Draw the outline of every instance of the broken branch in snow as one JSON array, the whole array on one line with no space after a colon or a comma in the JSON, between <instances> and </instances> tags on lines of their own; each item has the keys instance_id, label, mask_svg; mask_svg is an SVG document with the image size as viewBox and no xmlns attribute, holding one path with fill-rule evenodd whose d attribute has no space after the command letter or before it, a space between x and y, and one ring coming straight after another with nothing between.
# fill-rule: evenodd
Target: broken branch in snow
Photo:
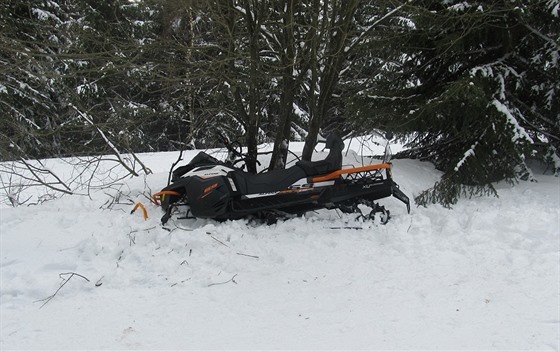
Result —
<instances>
[{"instance_id":1,"label":"broken branch in snow","mask_svg":"<svg viewBox=\"0 0 560 352\"><path fill-rule=\"evenodd\" d=\"M178 157L177 159L172 165L169 172L168 177L167 185L171 184L171 180L173 172L174 169L179 162L183 160L183 152L184 150L182 146L181 147L180 152Z\"/></svg>"},{"instance_id":2,"label":"broken branch in snow","mask_svg":"<svg viewBox=\"0 0 560 352\"><path fill-rule=\"evenodd\" d=\"M148 228L142 229L137 229L133 230L131 227L131 229L127 236L128 236L130 244L129 242L130 247L131 246L134 244L136 244L136 235L133 235L133 234L146 231L148 232L156 228L156 226L153 226Z\"/></svg>"},{"instance_id":3,"label":"broken branch in snow","mask_svg":"<svg viewBox=\"0 0 560 352\"><path fill-rule=\"evenodd\" d=\"M40 308L42 308L55 297L60 290L69 282L72 277L77 276L89 282L90 280L84 276L73 272L69 272L65 273L60 273L59 276L63 281L57 290L50 296L40 300L36 301L37 302L44 302L41 306ZM62 277L67 275L71 275L69 277L65 278Z\"/></svg>"},{"instance_id":4,"label":"broken branch in snow","mask_svg":"<svg viewBox=\"0 0 560 352\"><path fill-rule=\"evenodd\" d=\"M181 284L191 280L191 278L187 278L187 279L171 284L170 288L171 287L173 287L179 284L180 282Z\"/></svg>"},{"instance_id":5,"label":"broken branch in snow","mask_svg":"<svg viewBox=\"0 0 560 352\"><path fill-rule=\"evenodd\" d=\"M259 259L259 256L246 254L238 252L235 254L242 256L250 257L252 258Z\"/></svg>"},{"instance_id":6,"label":"broken branch in snow","mask_svg":"<svg viewBox=\"0 0 560 352\"><path fill-rule=\"evenodd\" d=\"M67 194L73 194L70 188L67 184L60 179L54 172L45 167L41 161L39 160L36 161L42 166L40 167L33 165L23 158L18 159L27 169L33 176L33 180L37 182L41 185L45 186L56 191ZM56 181L52 182L47 181L47 177L40 176L45 175L54 177ZM62 188L55 185L60 185L65 188ZM19 175L23 178L25 177Z\"/></svg>"},{"instance_id":7,"label":"broken branch in snow","mask_svg":"<svg viewBox=\"0 0 560 352\"><path fill-rule=\"evenodd\" d=\"M231 279L225 282L217 283L212 283L207 286L209 287L217 285L221 285L226 284L230 282L232 282L236 284L238 283L234 280L235 278L238 274L235 274Z\"/></svg>"},{"instance_id":8,"label":"broken branch in snow","mask_svg":"<svg viewBox=\"0 0 560 352\"><path fill-rule=\"evenodd\" d=\"M363 228L364 227L352 226L339 226L337 227L327 227L330 229L343 229L358 230L362 230Z\"/></svg>"},{"instance_id":9,"label":"broken branch in snow","mask_svg":"<svg viewBox=\"0 0 560 352\"><path fill-rule=\"evenodd\" d=\"M210 236L210 237L222 245L228 248L231 248L223 242L218 239L215 237L211 235Z\"/></svg>"}]
</instances>

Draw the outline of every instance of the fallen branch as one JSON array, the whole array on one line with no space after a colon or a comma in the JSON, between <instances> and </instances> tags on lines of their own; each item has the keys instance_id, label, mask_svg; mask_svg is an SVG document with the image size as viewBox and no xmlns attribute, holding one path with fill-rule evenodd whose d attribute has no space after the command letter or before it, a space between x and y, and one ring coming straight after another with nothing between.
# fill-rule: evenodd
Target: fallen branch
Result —
<instances>
[{"instance_id":1,"label":"fallen branch","mask_svg":"<svg viewBox=\"0 0 560 352\"><path fill-rule=\"evenodd\" d=\"M40 168L29 163L23 158L18 159L22 164L26 166L27 170L33 175L34 179L28 178L18 175L25 179L36 181L40 184L47 187L59 192L67 194L73 194L69 186L64 183L55 173L50 170L46 168ZM43 178L38 173L50 175L55 178L57 182L48 182ZM64 189L59 187L53 185L60 185L64 187ZM43 166L40 160L37 161Z\"/></svg>"},{"instance_id":2,"label":"fallen branch","mask_svg":"<svg viewBox=\"0 0 560 352\"><path fill-rule=\"evenodd\" d=\"M228 248L231 248L223 242L218 239L215 237L211 235L210 236L210 237L222 245Z\"/></svg>"},{"instance_id":3,"label":"fallen branch","mask_svg":"<svg viewBox=\"0 0 560 352\"><path fill-rule=\"evenodd\" d=\"M180 152L178 157L176 161L172 164L169 172L168 177L167 185L171 184L171 180L173 172L174 169L179 162L183 160L182 155L183 157L183 147L181 146Z\"/></svg>"},{"instance_id":4,"label":"fallen branch","mask_svg":"<svg viewBox=\"0 0 560 352\"><path fill-rule=\"evenodd\" d=\"M236 284L238 283L234 280L237 275L236 273L231 279L225 282L217 283L212 283L207 286L209 287L217 285L221 285L226 284L230 282L232 282Z\"/></svg>"},{"instance_id":5,"label":"fallen branch","mask_svg":"<svg viewBox=\"0 0 560 352\"><path fill-rule=\"evenodd\" d=\"M362 230L363 228L364 227L352 226L340 226L338 227L327 227L330 229L343 229L358 230Z\"/></svg>"},{"instance_id":6,"label":"fallen branch","mask_svg":"<svg viewBox=\"0 0 560 352\"><path fill-rule=\"evenodd\" d=\"M181 284L191 280L191 278L189 278L184 280L183 280L179 282L177 282L171 285L170 287L173 287L179 284L180 282Z\"/></svg>"},{"instance_id":7,"label":"fallen branch","mask_svg":"<svg viewBox=\"0 0 560 352\"><path fill-rule=\"evenodd\" d=\"M238 252L235 254L242 256L250 257L252 258L259 259L259 256L246 254Z\"/></svg>"},{"instance_id":8,"label":"fallen branch","mask_svg":"<svg viewBox=\"0 0 560 352\"><path fill-rule=\"evenodd\" d=\"M72 272L66 272L68 273L63 273L59 274L59 277L64 280L63 281L61 285L59 287L52 295L43 299L34 302L45 302L41 305L40 309L42 308L55 297L60 290L69 282L72 277L77 276L89 282L90 280L86 278L86 277L76 273ZM70 275L67 279L62 277L66 275Z\"/></svg>"}]
</instances>

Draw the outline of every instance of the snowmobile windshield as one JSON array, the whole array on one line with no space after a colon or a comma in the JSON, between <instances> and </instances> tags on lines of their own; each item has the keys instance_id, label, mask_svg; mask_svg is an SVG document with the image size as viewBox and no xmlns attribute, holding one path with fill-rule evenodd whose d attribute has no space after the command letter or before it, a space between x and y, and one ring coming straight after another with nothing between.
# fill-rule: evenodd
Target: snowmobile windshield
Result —
<instances>
[{"instance_id":1,"label":"snowmobile windshield","mask_svg":"<svg viewBox=\"0 0 560 352\"><path fill-rule=\"evenodd\" d=\"M348 144L350 149L352 149L359 155L370 160L371 164L380 163L378 162L386 163L391 161L393 156L390 142L392 138L392 134L387 134L381 131L372 131L371 134L362 136L354 137L346 141ZM362 160L362 164L366 163L365 160Z\"/></svg>"}]
</instances>

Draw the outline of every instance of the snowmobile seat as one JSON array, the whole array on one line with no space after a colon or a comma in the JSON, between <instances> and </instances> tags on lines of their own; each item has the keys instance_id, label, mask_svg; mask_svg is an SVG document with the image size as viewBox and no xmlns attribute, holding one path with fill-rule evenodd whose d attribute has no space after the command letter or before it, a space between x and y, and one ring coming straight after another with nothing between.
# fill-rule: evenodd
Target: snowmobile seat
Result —
<instances>
[{"instance_id":1,"label":"snowmobile seat","mask_svg":"<svg viewBox=\"0 0 560 352\"><path fill-rule=\"evenodd\" d=\"M303 169L297 166L292 166L291 168L275 170L261 174L253 174L240 171L235 171L230 174L234 180L238 188L238 191L244 194L252 194L274 192L287 188L300 179L306 178L306 174Z\"/></svg>"},{"instance_id":2,"label":"snowmobile seat","mask_svg":"<svg viewBox=\"0 0 560 352\"><path fill-rule=\"evenodd\" d=\"M307 176L313 176L325 174L336 171L341 169L342 165L342 151L344 148L344 143L337 135L330 135L327 139L326 144L326 148L330 148L329 153L324 160L313 161L300 160L295 164L304 170Z\"/></svg>"}]
</instances>

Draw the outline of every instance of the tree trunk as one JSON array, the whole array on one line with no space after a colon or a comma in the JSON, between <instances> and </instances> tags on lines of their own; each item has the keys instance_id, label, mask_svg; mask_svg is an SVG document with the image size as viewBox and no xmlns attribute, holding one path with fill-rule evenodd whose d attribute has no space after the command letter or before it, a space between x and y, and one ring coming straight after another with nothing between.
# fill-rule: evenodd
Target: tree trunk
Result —
<instances>
[{"instance_id":1,"label":"tree trunk","mask_svg":"<svg viewBox=\"0 0 560 352\"><path fill-rule=\"evenodd\" d=\"M269 170L285 168L287 157L289 144L295 92L295 81L293 76L294 66L294 25L293 21L294 9L294 0L288 0L286 9L283 20L284 24L282 41L285 51L281 51L282 83L282 88L280 101L279 122L272 155L269 166Z\"/></svg>"},{"instance_id":2,"label":"tree trunk","mask_svg":"<svg viewBox=\"0 0 560 352\"><path fill-rule=\"evenodd\" d=\"M342 65L347 57L348 53L345 47L354 19L355 12L359 3L358 0L350 1L333 1L332 10L331 21L326 31L329 35L329 39L327 44L325 61L322 70L315 68L313 72L319 72L319 96L317 100L311 100L311 113L308 134L306 138L302 156L303 160L311 160L316 141L324 118L328 110L330 101L336 85L338 81ZM315 91L310 91L312 97L315 97ZM339 11L338 17L334 14Z\"/></svg>"},{"instance_id":3,"label":"tree trunk","mask_svg":"<svg viewBox=\"0 0 560 352\"><path fill-rule=\"evenodd\" d=\"M249 104L248 109L248 115L246 135L246 139L248 151L248 157L246 161L247 170L252 173L256 173L258 137L259 123L259 115L258 106L259 96L257 75L259 74L259 36L260 24L258 19L259 11L256 7L256 3L252 8L247 1L245 4L245 13L247 24L247 28L250 41L249 45L250 57L250 68L249 89L248 100Z\"/></svg>"}]
</instances>

